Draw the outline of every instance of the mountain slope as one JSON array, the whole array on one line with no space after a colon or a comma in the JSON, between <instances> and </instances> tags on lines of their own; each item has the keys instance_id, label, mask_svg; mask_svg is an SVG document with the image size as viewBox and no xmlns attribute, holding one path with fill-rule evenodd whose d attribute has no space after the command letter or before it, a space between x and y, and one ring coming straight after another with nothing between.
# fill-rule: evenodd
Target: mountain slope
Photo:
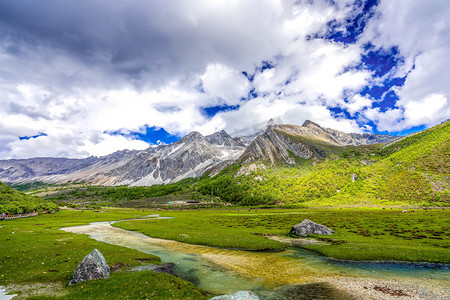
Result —
<instances>
[{"instance_id":1,"label":"mountain slope","mask_svg":"<svg viewBox=\"0 0 450 300\"><path fill-rule=\"evenodd\" d=\"M4 183L0 182L0 213L11 214L26 213L36 211L51 210L55 210L58 206L49 201L42 200L41 198L25 194L14 189L8 186Z\"/></svg>"},{"instance_id":2,"label":"mountain slope","mask_svg":"<svg viewBox=\"0 0 450 300\"><path fill-rule=\"evenodd\" d=\"M215 133L207 136L205 138L211 143L219 146L232 147L244 147L245 145L239 139L235 139L230 136L226 131L222 130L220 131Z\"/></svg>"},{"instance_id":3,"label":"mountain slope","mask_svg":"<svg viewBox=\"0 0 450 300\"><path fill-rule=\"evenodd\" d=\"M338 154L345 150L344 146L349 146L368 145L378 143L385 143L395 139L398 137L388 135L362 134L352 133L348 134L332 129L324 128L308 120L302 126L288 125L272 125L262 134L257 137L247 148L239 160L242 164L247 164L257 160L268 161L272 164L279 162L283 162L291 165L296 163L295 156L305 159L311 159L315 161L325 158L332 154Z\"/></svg>"},{"instance_id":4,"label":"mountain slope","mask_svg":"<svg viewBox=\"0 0 450 300\"><path fill-rule=\"evenodd\" d=\"M199 184L199 190L206 194L211 194L221 197L224 201L246 205L267 204L300 204L310 206L340 206L344 205L357 206L387 205L402 206L450 206L449 190L450 186L450 121L383 147L381 144L348 146L334 146L323 151L336 151L334 155L320 159L317 153L312 153L309 159L297 159L295 164L273 164L268 154L249 164L243 164L248 158L245 152L237 164L226 169L216 177L205 180ZM265 138L276 141L272 131ZM279 148L271 148L272 153L282 153ZM294 149L284 141L281 136L280 141L291 147L290 158ZM312 152L313 145L307 143L306 147ZM367 137L355 136L360 140ZM284 162L290 162L279 155ZM358 143L353 139L352 143Z\"/></svg>"}]
</instances>

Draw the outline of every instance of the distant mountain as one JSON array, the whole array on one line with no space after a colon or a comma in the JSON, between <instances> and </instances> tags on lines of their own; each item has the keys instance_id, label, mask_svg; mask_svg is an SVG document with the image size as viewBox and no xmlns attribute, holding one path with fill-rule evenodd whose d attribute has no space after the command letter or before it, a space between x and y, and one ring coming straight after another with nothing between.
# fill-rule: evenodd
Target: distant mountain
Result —
<instances>
[{"instance_id":1,"label":"distant mountain","mask_svg":"<svg viewBox=\"0 0 450 300\"><path fill-rule=\"evenodd\" d=\"M233 138L224 130L205 136L197 132L192 132L177 142L167 145L161 145L138 151L123 150L105 156L82 159L47 158L39 158L16 160L0 160L0 180L12 184L40 181L46 183L52 183L57 184L75 182L85 182L90 184L111 186L116 185L146 186L176 182L189 177L201 177L207 170L209 175L213 176L237 160L240 164L247 164L256 161L263 161L273 163L295 164L298 158L309 159L314 161L322 159L334 153L339 153L345 150L345 146L390 142L397 137L369 134L344 133L336 130L324 128L310 121L306 121L303 126L287 125L269 125L265 132L258 135L239 138Z\"/></svg>"},{"instance_id":2,"label":"distant mountain","mask_svg":"<svg viewBox=\"0 0 450 300\"><path fill-rule=\"evenodd\" d=\"M236 139L232 138L226 131L222 130L220 131L210 135L206 136L206 138L209 142L218 146L233 147L245 147L245 144L241 142L238 138Z\"/></svg>"},{"instance_id":3,"label":"distant mountain","mask_svg":"<svg viewBox=\"0 0 450 300\"><path fill-rule=\"evenodd\" d=\"M7 160L0 160L0 181L11 182L19 181L25 179L40 176L59 174L67 174L91 165L99 159L95 157L90 157L85 159L50 158L13 159Z\"/></svg>"},{"instance_id":4,"label":"distant mountain","mask_svg":"<svg viewBox=\"0 0 450 300\"><path fill-rule=\"evenodd\" d=\"M239 160L244 164L259 160L266 161L270 161L271 163L282 162L290 164L295 164L295 156L307 159L322 159L332 154L337 154L343 151L345 146L349 146L368 145L378 143L387 143L399 137L394 136L371 134L345 133L333 129L323 128L314 122L307 120L302 126L290 125L270 125L264 133L257 136L247 148Z\"/></svg>"},{"instance_id":5,"label":"distant mountain","mask_svg":"<svg viewBox=\"0 0 450 300\"><path fill-rule=\"evenodd\" d=\"M0 180L14 184L26 182L39 181L50 183L85 182L97 185L150 185L175 182L188 177L197 177L202 175L206 170L214 168L218 171L227 166L240 156L245 149L244 145L230 137L224 130L206 137L197 132L192 132L180 140L172 144L150 147L142 151L132 150L118 151L112 154L97 158L77 159L42 158L22 160L6 160L0 161Z\"/></svg>"}]
</instances>

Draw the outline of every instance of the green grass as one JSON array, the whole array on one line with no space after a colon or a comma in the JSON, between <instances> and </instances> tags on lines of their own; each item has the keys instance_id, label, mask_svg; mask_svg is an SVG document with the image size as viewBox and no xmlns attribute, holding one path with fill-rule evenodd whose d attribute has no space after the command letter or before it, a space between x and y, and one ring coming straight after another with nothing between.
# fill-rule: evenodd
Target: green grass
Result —
<instances>
[{"instance_id":1,"label":"green grass","mask_svg":"<svg viewBox=\"0 0 450 300\"><path fill-rule=\"evenodd\" d=\"M292 225L297 224L307 218L336 230L332 236L314 236L325 241L329 245L311 244L303 247L337 259L360 260L378 260L419 261L450 264L449 236L450 230L448 223L450 210L418 210L405 213L395 209L229 209L217 210L161 211L161 215L175 217L171 219L136 221L124 221L113 226L141 232L150 236L217 247L272 251L284 250L287 245L267 238L263 235L274 235L286 237ZM153 212L139 210L110 209L102 211L63 211L31 218L4 221L0 222L0 286L15 286L15 293L23 293L19 296L31 299L101 299L116 298L203 299L210 297L190 283L170 275L150 272L129 272L126 267L112 273L110 279L86 282L67 287L74 270L80 261L95 248L101 250L109 266L122 264L130 267L148 263L159 263L158 257L130 249L96 241L85 235L79 235L60 231L61 227L81 225L96 221L108 221L131 218L140 218ZM27 297L26 287L36 290L39 285L49 287L46 294Z\"/></svg>"},{"instance_id":2,"label":"green grass","mask_svg":"<svg viewBox=\"0 0 450 300\"><path fill-rule=\"evenodd\" d=\"M447 221L450 217L450 210L417 210L413 212L403 213L397 209L296 209L292 210L274 209L262 209L254 210L243 209L239 210L219 210L185 211L181 212L169 211L162 213L163 216L171 216L175 218L164 220L130 221L113 224L114 226L143 233L153 237L175 240L188 243L227 248L236 248L254 250L281 250L287 245L265 238L262 234L277 235L286 237L292 225L298 224L305 218L330 227L335 231L335 235L324 237L315 237L327 241L330 245L308 245L303 247L318 252L333 258L351 260L395 260L402 261L446 263L450 263L450 255L449 244L450 228Z\"/></svg>"},{"instance_id":3,"label":"green grass","mask_svg":"<svg viewBox=\"0 0 450 300\"><path fill-rule=\"evenodd\" d=\"M62 286L62 290L56 291L57 295L63 293L62 299L92 299L123 298L140 295L155 295L162 298L202 298L202 291L198 290L190 283L166 274L150 274L146 272L132 273L124 271L117 273L112 273L110 280L94 281L70 286L66 286L79 262L96 247L103 254L109 266L120 264L128 266L136 266L145 263L159 263L159 258L155 256L130 249L96 241L85 235L78 235L58 230L63 227L80 225L95 221L109 221L144 216L150 213L134 210L109 210L101 212L89 211L63 211L31 218L4 221L0 222L0 286L17 285L20 293L20 287L32 286L38 284L48 285L55 284ZM136 288L135 293L127 288ZM48 295L40 299L53 298ZM144 282L148 284L138 284Z\"/></svg>"},{"instance_id":4,"label":"green grass","mask_svg":"<svg viewBox=\"0 0 450 300\"><path fill-rule=\"evenodd\" d=\"M286 247L282 243L264 238L261 234L269 232L275 232L264 222L259 224L246 222L242 223L234 217L229 217L221 211L200 210L178 212L172 211L163 213L164 216L174 216L174 219L154 220L130 221L121 222L112 226L140 232L150 236L165 239L175 240L192 244L203 245L226 248L233 248L262 251L263 250L282 250Z\"/></svg>"},{"instance_id":5,"label":"green grass","mask_svg":"<svg viewBox=\"0 0 450 300\"><path fill-rule=\"evenodd\" d=\"M113 273L109 279L105 280L86 281L67 287L69 294L57 297L39 296L34 296L27 298L32 300L55 299L93 299L91 300L103 299L107 300L112 299L210 299L212 296L207 297L208 294L196 288L193 284L171 275L163 273L155 273L152 271L143 271L141 272L127 273L123 272L117 273Z\"/></svg>"},{"instance_id":6,"label":"green grass","mask_svg":"<svg viewBox=\"0 0 450 300\"><path fill-rule=\"evenodd\" d=\"M217 197L213 197L209 195L203 195L194 188L192 188L193 184L197 183L200 179L188 178L176 183L165 185L155 185L147 187L143 186L136 187L118 186L114 187L100 186L91 186L86 184L58 185L28 191L28 193L42 197L43 199L55 202L62 206L77 207L89 207L98 208L106 206L109 207L113 206L118 207L139 208L143 207L147 208L164 206L173 201L197 200L211 202L222 202Z\"/></svg>"}]
</instances>

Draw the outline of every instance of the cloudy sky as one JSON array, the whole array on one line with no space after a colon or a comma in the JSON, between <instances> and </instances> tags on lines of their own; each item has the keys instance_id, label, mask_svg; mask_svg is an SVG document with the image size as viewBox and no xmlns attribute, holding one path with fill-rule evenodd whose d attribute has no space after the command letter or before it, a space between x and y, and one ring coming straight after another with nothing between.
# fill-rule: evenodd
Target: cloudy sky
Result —
<instances>
[{"instance_id":1,"label":"cloudy sky","mask_svg":"<svg viewBox=\"0 0 450 300\"><path fill-rule=\"evenodd\" d=\"M343 131L405 134L427 128L450 118L450 0L299 0L217 0L211 1L185 0L93 0L61 1L0 0L0 159L50 156L79 158L91 155L105 155L121 149L143 149L151 145L174 142L194 129L206 135L222 129L233 135L251 134L261 129L272 117L276 122L301 125L306 119Z\"/></svg>"}]
</instances>

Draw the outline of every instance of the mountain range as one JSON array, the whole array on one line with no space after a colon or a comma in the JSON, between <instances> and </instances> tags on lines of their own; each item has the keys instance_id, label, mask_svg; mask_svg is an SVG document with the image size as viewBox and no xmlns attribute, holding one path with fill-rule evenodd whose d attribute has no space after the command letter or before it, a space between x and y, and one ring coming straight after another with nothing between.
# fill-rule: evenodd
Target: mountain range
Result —
<instances>
[{"instance_id":1,"label":"mountain range","mask_svg":"<svg viewBox=\"0 0 450 300\"><path fill-rule=\"evenodd\" d=\"M213 176L235 161L241 164L247 164L257 161L262 161L272 164L283 163L295 165L298 157L316 162L340 151L346 147L384 143L396 140L397 136L371 134L347 133L328 128L324 128L307 119L302 126L292 125L269 125L265 131L254 137L233 138L223 130L210 135L204 136L197 132L191 132L180 140L172 144L150 147L144 150L124 150L100 157L90 157L83 159L53 158L39 158L0 160L0 181L11 184L15 184L39 181L46 183L58 184L76 182L84 182L96 185L113 186L117 185L144 186L172 183L190 177L200 177L206 172Z\"/></svg>"}]
</instances>

